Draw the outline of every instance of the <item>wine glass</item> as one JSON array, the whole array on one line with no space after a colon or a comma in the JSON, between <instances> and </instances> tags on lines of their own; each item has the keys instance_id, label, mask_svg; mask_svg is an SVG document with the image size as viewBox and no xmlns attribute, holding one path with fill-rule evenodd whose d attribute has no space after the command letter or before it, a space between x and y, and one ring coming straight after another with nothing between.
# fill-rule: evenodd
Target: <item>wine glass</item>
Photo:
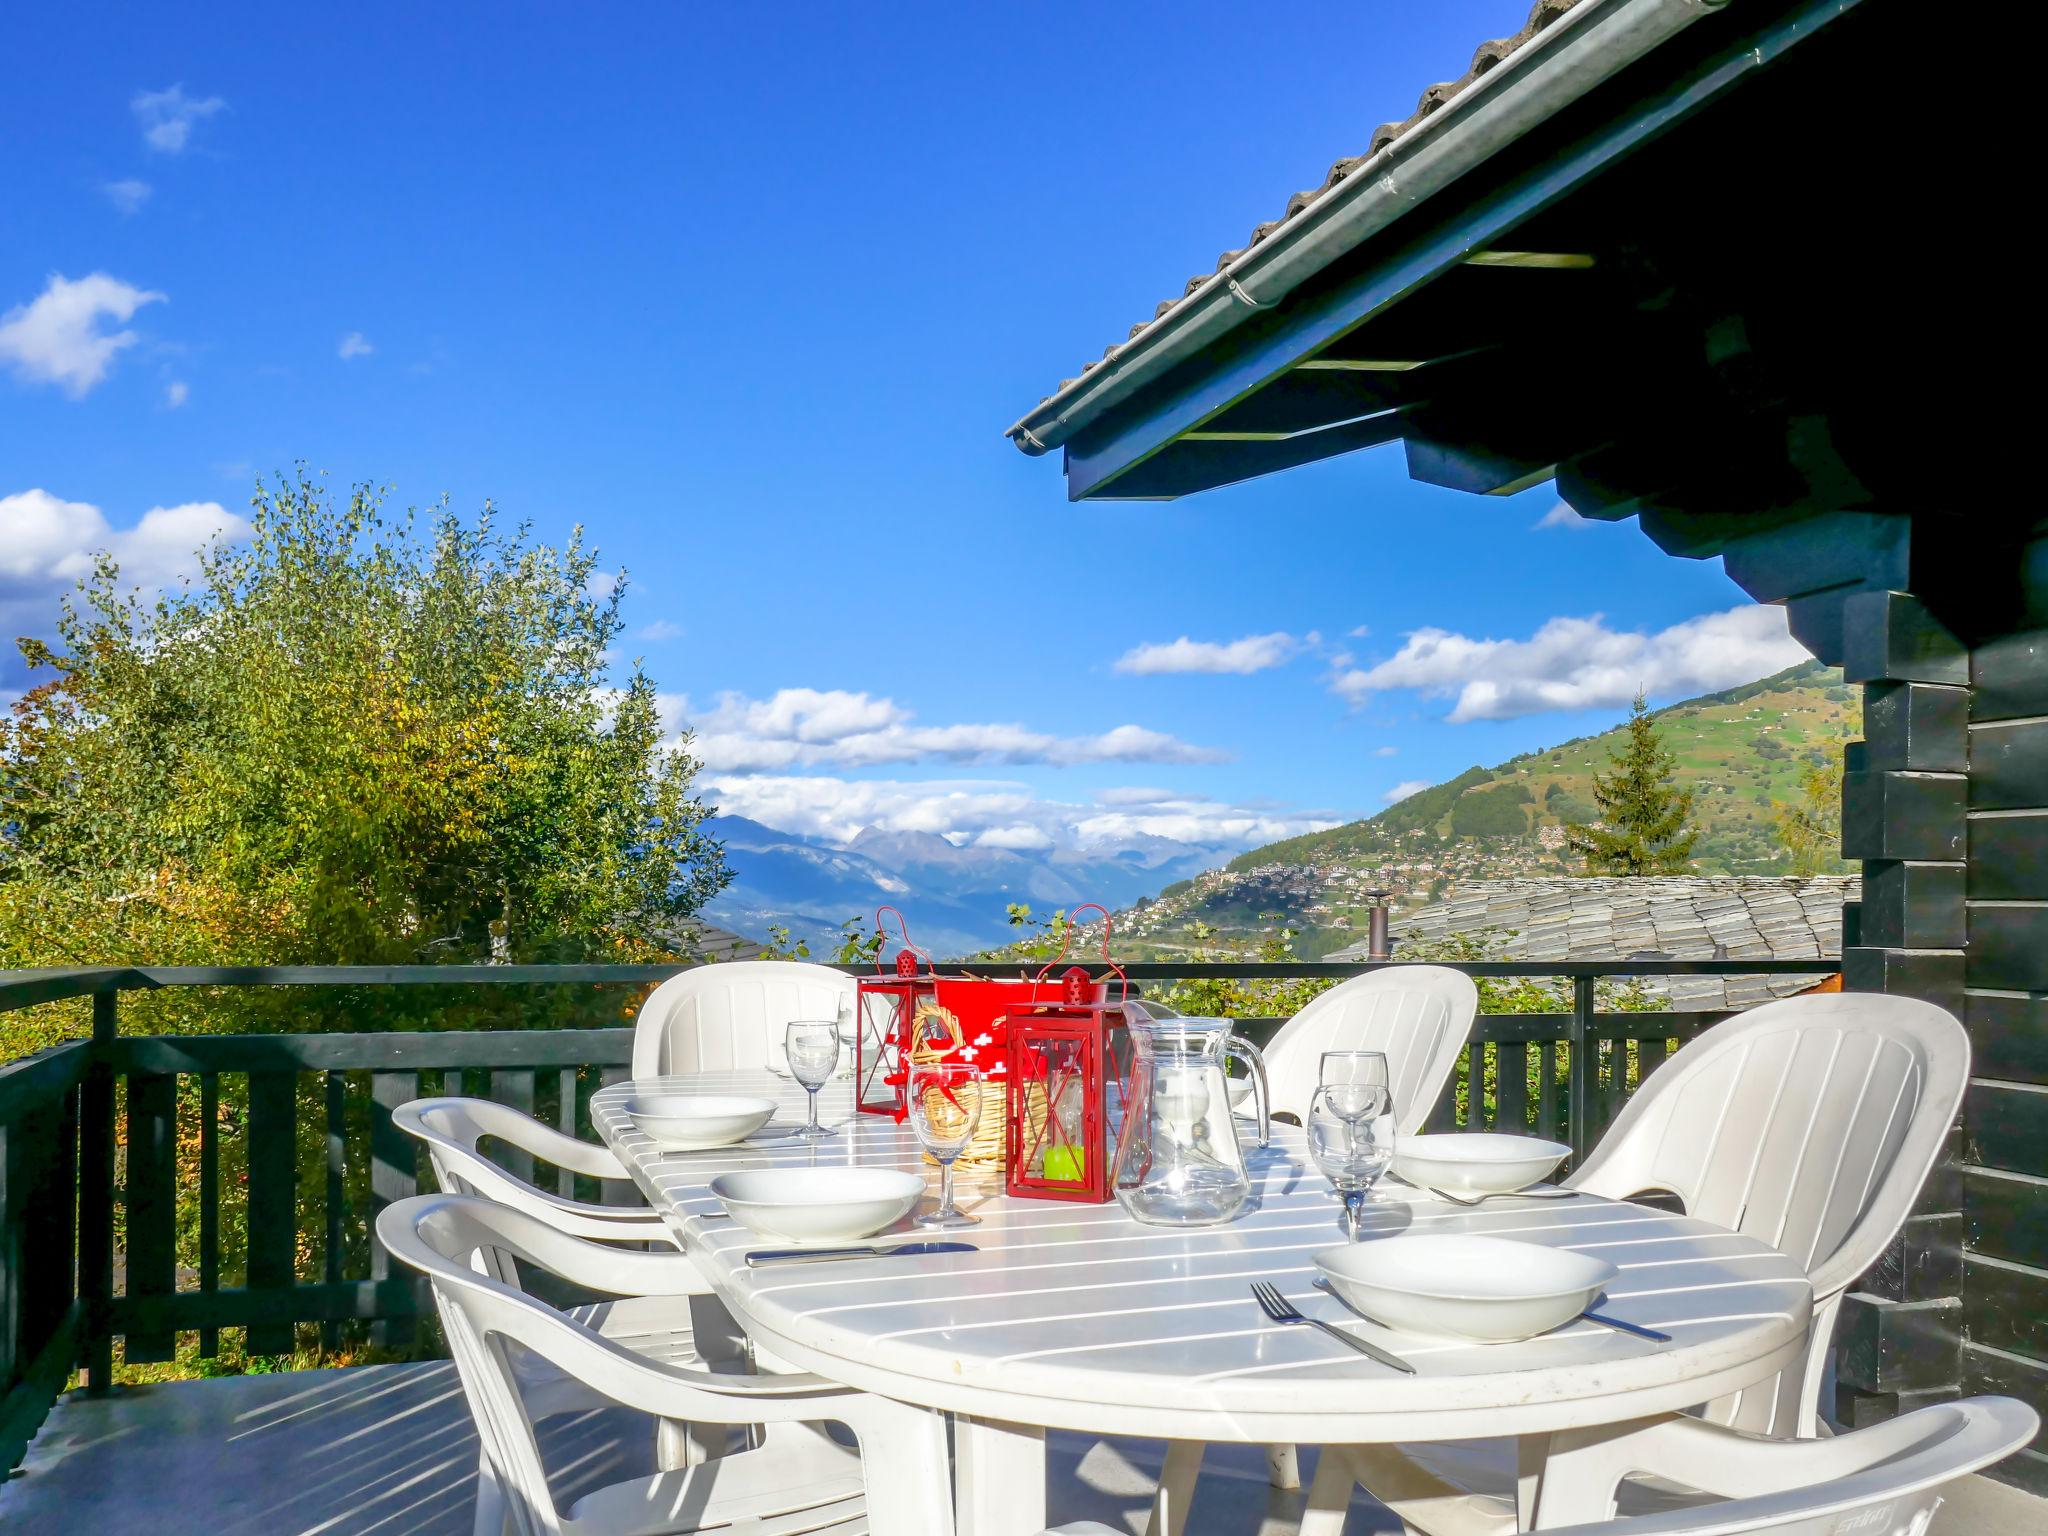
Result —
<instances>
[{"instance_id":1,"label":"wine glass","mask_svg":"<svg viewBox=\"0 0 2048 1536\"><path fill-rule=\"evenodd\" d=\"M979 1218L957 1210L953 1198L953 1163L974 1137L982 1109L981 1072L957 1060L912 1064L907 1085L909 1116L919 1143L942 1168L941 1194L938 1209L915 1218L919 1226L938 1228L952 1228L978 1224Z\"/></svg>"},{"instance_id":2,"label":"wine glass","mask_svg":"<svg viewBox=\"0 0 2048 1536\"><path fill-rule=\"evenodd\" d=\"M1361 1233L1362 1207L1373 1184L1383 1175L1392 1160L1394 1140L1390 1098L1385 1089L1368 1084L1340 1084L1319 1088L1312 1099L1306 1127L1308 1145L1313 1158L1344 1202L1347 1234L1355 1241Z\"/></svg>"},{"instance_id":3,"label":"wine glass","mask_svg":"<svg viewBox=\"0 0 2048 1536\"><path fill-rule=\"evenodd\" d=\"M809 1137L821 1137L833 1134L832 1129L818 1123L817 1093L836 1068L840 1048L837 1019L789 1022L785 1036L785 1053L791 1073L808 1092L808 1124L797 1133Z\"/></svg>"},{"instance_id":4,"label":"wine glass","mask_svg":"<svg viewBox=\"0 0 2048 1536\"><path fill-rule=\"evenodd\" d=\"M1319 1086L1332 1091L1333 1099L1347 1113L1362 1113L1375 1093L1386 1096L1388 1109L1391 1113L1391 1085L1387 1057L1379 1050L1326 1050L1320 1057Z\"/></svg>"}]
</instances>

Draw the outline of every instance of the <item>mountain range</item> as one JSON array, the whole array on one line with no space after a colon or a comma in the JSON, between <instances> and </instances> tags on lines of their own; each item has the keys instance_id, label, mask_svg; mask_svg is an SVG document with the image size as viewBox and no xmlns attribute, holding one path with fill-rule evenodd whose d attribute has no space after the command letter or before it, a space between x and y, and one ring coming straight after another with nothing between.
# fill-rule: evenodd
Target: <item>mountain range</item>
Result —
<instances>
[{"instance_id":1,"label":"mountain range","mask_svg":"<svg viewBox=\"0 0 2048 1536\"><path fill-rule=\"evenodd\" d=\"M1371 890L1390 890L1404 906L1424 904L1465 880L1580 872L1564 847L1563 824L1593 820L1592 774L1606 766L1623 733L1620 726L1485 767L1475 766L1365 819L1261 847L1228 859L1218 850L1157 838L1041 853L956 845L935 834L867 829L845 844L773 829L737 815L708 820L737 878L704 912L709 921L757 939L780 926L829 955L850 917L867 922L882 903L906 912L915 941L943 957L998 948L1018 937L1005 917L1008 903L1026 903L1041 916L1093 900L1118 911L1119 950L1131 958L1166 957L1203 947L1202 932L1241 939L1282 925L1296 929L1295 953L1309 958L1352 942L1361 930ZM1811 661L1747 685L1660 708L1651 717L1676 760L1675 782L1694 791L1695 867L1702 874L1772 874L1786 871L1773 826L1777 807L1799 800L1803 773L1839 758L1842 743L1860 731L1860 697L1837 672Z\"/></svg>"},{"instance_id":2,"label":"mountain range","mask_svg":"<svg viewBox=\"0 0 2048 1536\"><path fill-rule=\"evenodd\" d=\"M869 923L878 905L895 905L908 915L913 940L941 956L967 955L1003 945L1017 936L1005 916L1009 903L1027 903L1041 916L1093 900L1116 909L1219 863L1218 851L1161 838L1141 838L1079 850L1057 848L1041 853L958 846L935 834L865 829L849 842L839 843L770 828L744 817L721 816L708 819L704 830L723 843L736 879L704 911L708 921L759 939L777 926L808 942L814 955L830 952L850 917Z\"/></svg>"}]
</instances>

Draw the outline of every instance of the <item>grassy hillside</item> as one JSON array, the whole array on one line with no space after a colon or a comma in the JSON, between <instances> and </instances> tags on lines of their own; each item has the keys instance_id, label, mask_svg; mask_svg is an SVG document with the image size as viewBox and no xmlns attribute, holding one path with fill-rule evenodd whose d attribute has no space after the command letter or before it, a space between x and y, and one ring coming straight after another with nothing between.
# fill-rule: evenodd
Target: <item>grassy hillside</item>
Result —
<instances>
[{"instance_id":1,"label":"grassy hillside","mask_svg":"<svg viewBox=\"0 0 2048 1536\"><path fill-rule=\"evenodd\" d=\"M1254 849L1220 870L1170 888L1117 925L1150 953L1185 952L1190 931L1211 927L1227 938L1282 924L1301 929L1296 951L1309 957L1340 947L1362 934L1367 890L1392 889L1403 905L1421 904L1459 881L1513 875L1579 873L1579 861L1562 848L1565 822L1593 820L1592 774L1605 768L1625 732L1617 728L1464 773L1403 800L1372 818ZM1833 761L1861 728L1860 691L1843 683L1838 672L1811 661L1751 684L1672 705L1653 714L1660 737L1677 759L1677 781L1695 791L1696 869L1705 874L1782 874L1786 863L1773 831L1773 805L1799 800L1801 775L1814 764Z\"/></svg>"}]
</instances>

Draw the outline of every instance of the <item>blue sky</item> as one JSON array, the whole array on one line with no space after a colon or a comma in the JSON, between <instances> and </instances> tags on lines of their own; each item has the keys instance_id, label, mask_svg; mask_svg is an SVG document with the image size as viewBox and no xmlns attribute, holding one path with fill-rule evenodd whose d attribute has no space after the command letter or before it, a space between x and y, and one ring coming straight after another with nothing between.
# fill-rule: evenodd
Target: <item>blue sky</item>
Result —
<instances>
[{"instance_id":1,"label":"blue sky","mask_svg":"<svg viewBox=\"0 0 2048 1536\"><path fill-rule=\"evenodd\" d=\"M1526 0L1362 6L560 6L73 8L14 18L19 70L0 114L0 613L15 634L39 627L84 547L112 543L139 576L168 580L193 542L245 506L253 474L303 459L336 479L393 483L401 502L496 503L554 540L578 522L629 577L630 646L703 738L718 799L765 820L830 835L877 823L1021 847L1150 831L1226 844L1379 810L1390 792L1612 722L1638 682L1665 699L1754 677L1796 658L1775 612L1715 618L1745 605L1717 566L1669 560L1633 528L1559 525L1548 488L1490 501L1411 484L1393 447L1167 505L1070 507L1055 463L1016 453L1001 429L1344 155L1525 16ZM23 686L10 647L0 693Z\"/></svg>"}]
</instances>

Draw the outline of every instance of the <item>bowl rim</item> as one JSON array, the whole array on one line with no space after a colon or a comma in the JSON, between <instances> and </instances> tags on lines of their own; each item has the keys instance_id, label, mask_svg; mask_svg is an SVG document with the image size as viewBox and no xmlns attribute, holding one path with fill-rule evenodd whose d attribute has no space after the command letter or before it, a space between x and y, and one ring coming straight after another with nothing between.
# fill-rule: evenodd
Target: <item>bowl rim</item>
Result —
<instances>
[{"instance_id":1,"label":"bowl rim","mask_svg":"<svg viewBox=\"0 0 2048 1536\"><path fill-rule=\"evenodd\" d=\"M1395 1158L1412 1157L1419 1161L1446 1163L1478 1163L1499 1164L1543 1158L1558 1161L1571 1154L1569 1146L1542 1138L1511 1133L1458 1131L1454 1132L1420 1133L1396 1138ZM1502 1148L1499 1156L1490 1156L1477 1150L1460 1153L1447 1144L1453 1142L1490 1144ZM1518 1143L1511 1156L1507 1143Z\"/></svg>"},{"instance_id":2,"label":"bowl rim","mask_svg":"<svg viewBox=\"0 0 2048 1536\"><path fill-rule=\"evenodd\" d=\"M1498 1305L1557 1299L1606 1289L1622 1272L1609 1261L1544 1244L1527 1244L1480 1234L1402 1234L1369 1242L1334 1246L1311 1256L1317 1269L1350 1283L1427 1299ZM1561 1254L1607 1271L1598 1281L1561 1286L1553 1290L1524 1292L1510 1296L1473 1294L1439 1290L1422 1291L1351 1274L1325 1261L1333 1256L1365 1253L1375 1246L1405 1242L1439 1243L1447 1240L1511 1246Z\"/></svg>"},{"instance_id":3,"label":"bowl rim","mask_svg":"<svg viewBox=\"0 0 2048 1536\"><path fill-rule=\"evenodd\" d=\"M713 1177L706 1186L722 1203L761 1207L813 1206L832 1203L832 1193L813 1193L801 1198L749 1197L730 1193L731 1182L736 1179L771 1177L815 1179L819 1174L833 1179L854 1174L902 1180L897 1189L885 1198L922 1194L926 1187L924 1178L911 1170L859 1165L829 1165L824 1167L789 1167L728 1170ZM885 1197L880 1191L866 1198L881 1199Z\"/></svg>"},{"instance_id":4,"label":"bowl rim","mask_svg":"<svg viewBox=\"0 0 2048 1536\"><path fill-rule=\"evenodd\" d=\"M656 1091L651 1098L692 1106L681 1110L643 1108L644 1099L636 1095L626 1101L625 1112L630 1119L677 1120L744 1115L766 1110L771 1116L777 1107L775 1100L753 1095L695 1094L673 1091ZM699 1106L720 1106L715 1109L703 1109Z\"/></svg>"}]
</instances>

